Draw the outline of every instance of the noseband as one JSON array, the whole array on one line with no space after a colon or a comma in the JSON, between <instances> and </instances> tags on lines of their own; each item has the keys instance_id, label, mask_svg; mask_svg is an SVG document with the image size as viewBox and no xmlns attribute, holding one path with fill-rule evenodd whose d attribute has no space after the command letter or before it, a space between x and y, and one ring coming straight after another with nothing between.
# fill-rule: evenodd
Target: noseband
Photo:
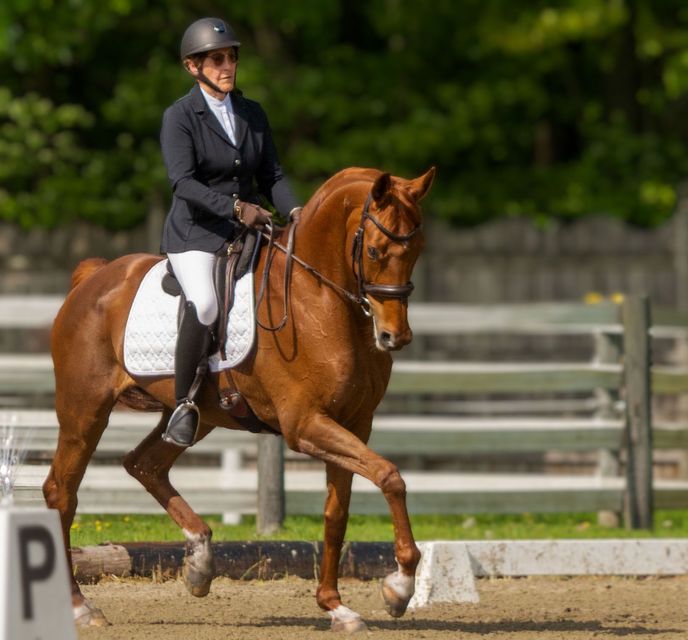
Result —
<instances>
[{"instance_id":1,"label":"noseband","mask_svg":"<svg viewBox=\"0 0 688 640\"><path fill-rule=\"evenodd\" d=\"M364 205L360 223L354 237L352 252L352 268L357 280L359 301L365 312L370 316L370 301L366 298L368 294L378 298L406 301L414 288L413 282L409 282L400 285L376 283L366 281L363 265L363 254L365 227L366 220L370 220L384 235L394 242L403 243L411 239L420 229L420 224L406 234L402 235L396 234L386 227L370 213L370 205L372 201L372 194L369 194Z\"/></svg>"},{"instance_id":2,"label":"noseband","mask_svg":"<svg viewBox=\"0 0 688 640\"><path fill-rule=\"evenodd\" d=\"M352 249L352 268L357 281L358 295L352 293L325 276L294 253L294 244L297 221L293 221L289 229L287 248L274 240L274 227L269 227L269 233L261 231L261 235L268 240L268 252L260 288L255 305L257 310L265 294L275 247L286 255L286 269L284 281L284 313L280 322L274 326L265 326L257 321L263 329L274 332L284 328L288 317L288 304L292 262L296 262L312 275L341 293L346 298L359 305L367 316L372 316L370 303L367 294L380 298L406 301L414 288L412 281L401 285L367 282L364 275L362 254L366 220L370 220L384 235L394 242L401 243L408 241L422 228L418 224L409 234L397 235L386 227L369 212L373 193L370 193L365 201L359 226L355 234Z\"/></svg>"}]
</instances>

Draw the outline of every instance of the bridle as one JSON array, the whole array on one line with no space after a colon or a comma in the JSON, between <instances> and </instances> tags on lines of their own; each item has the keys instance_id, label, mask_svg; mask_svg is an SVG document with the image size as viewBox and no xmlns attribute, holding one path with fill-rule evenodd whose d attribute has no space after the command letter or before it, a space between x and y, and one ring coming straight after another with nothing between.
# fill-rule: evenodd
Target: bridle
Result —
<instances>
[{"instance_id":1,"label":"bridle","mask_svg":"<svg viewBox=\"0 0 688 640\"><path fill-rule=\"evenodd\" d=\"M285 326L289 311L289 290L291 278L292 264L296 262L315 277L335 290L352 302L360 306L366 316L372 317L371 305L366 294L379 298L400 300L405 303L414 288L412 281L399 285L366 281L363 268L363 251L366 220L370 220L384 235L394 242L403 243L411 239L421 228L420 223L407 234L396 234L386 227L369 212L372 199L372 192L365 201L359 225L354 237L352 248L352 269L357 281L358 293L353 293L326 277L316 269L294 254L294 244L297 221L293 221L289 229L287 248L274 239L274 226L270 227L268 233L261 231L261 235L268 240L268 251L259 292L256 299L255 308L257 310L265 294L275 247L283 252L286 258L286 264L284 280L284 312L281 320L276 326L266 326L256 319L260 327L266 330L275 332L280 330Z\"/></svg>"},{"instance_id":2,"label":"bridle","mask_svg":"<svg viewBox=\"0 0 688 640\"><path fill-rule=\"evenodd\" d=\"M372 201L372 192L365 201L359 226L355 234L352 249L352 268L357 280L359 305L360 303L366 315L370 315L370 304L366 294L385 299L396 299L402 301L406 301L414 288L413 282L409 282L400 285L376 283L366 281L363 266L363 249L366 220L370 220L384 235L394 242L401 243L407 242L422 228L419 224L407 234L400 235L393 232L386 227L370 213L370 205Z\"/></svg>"}]
</instances>

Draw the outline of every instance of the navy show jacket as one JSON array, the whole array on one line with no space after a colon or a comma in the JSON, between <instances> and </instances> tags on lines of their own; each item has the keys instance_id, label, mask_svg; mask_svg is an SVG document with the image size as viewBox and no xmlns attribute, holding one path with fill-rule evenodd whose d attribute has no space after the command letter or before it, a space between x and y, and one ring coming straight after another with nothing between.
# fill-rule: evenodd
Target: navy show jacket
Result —
<instances>
[{"instance_id":1,"label":"navy show jacket","mask_svg":"<svg viewBox=\"0 0 688 640\"><path fill-rule=\"evenodd\" d=\"M160 137L162 153L173 192L172 203L164 224L161 246L162 253L176 253L191 250L215 252L236 235L233 208L236 199L258 203L260 193L283 215L287 215L298 203L282 170L266 114L258 103L244 97L237 92L230 94L234 111L236 144L232 143L217 118L207 105L199 85L195 84L189 93L170 106L164 113Z\"/></svg>"}]
</instances>

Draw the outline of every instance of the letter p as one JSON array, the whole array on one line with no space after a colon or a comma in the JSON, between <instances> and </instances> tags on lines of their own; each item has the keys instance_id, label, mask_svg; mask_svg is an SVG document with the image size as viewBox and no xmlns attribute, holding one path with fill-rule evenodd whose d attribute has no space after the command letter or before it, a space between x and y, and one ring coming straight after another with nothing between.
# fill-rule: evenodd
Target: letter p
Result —
<instances>
[{"instance_id":1,"label":"letter p","mask_svg":"<svg viewBox=\"0 0 688 640\"><path fill-rule=\"evenodd\" d=\"M55 545L50 532L47 528L40 526L26 526L19 528L18 532L20 551L20 563L23 604L23 618L26 620L34 617L31 587L33 582L43 581L51 576L55 567ZM30 549L31 544L43 546L43 557L41 564L31 564Z\"/></svg>"}]
</instances>

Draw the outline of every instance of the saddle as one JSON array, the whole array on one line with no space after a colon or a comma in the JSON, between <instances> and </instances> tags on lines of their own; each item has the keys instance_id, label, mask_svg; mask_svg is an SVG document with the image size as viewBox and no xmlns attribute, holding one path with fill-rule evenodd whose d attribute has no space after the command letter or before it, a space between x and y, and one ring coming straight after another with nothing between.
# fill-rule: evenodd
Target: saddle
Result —
<instances>
[{"instance_id":1,"label":"saddle","mask_svg":"<svg viewBox=\"0 0 688 640\"><path fill-rule=\"evenodd\" d=\"M244 233L231 242L225 253L217 256L213 274L214 285L219 307L218 318L211 329L213 337L211 349L218 350L226 360L225 348L228 317L233 305L236 282L252 267L252 260L259 237L254 233ZM240 425L252 433L275 432L272 428L257 417L245 399L238 391L231 375L231 369L224 369L220 376L220 383L218 389L220 406L234 417ZM167 271L161 280L161 287L168 295L180 297L180 308L185 302L182 289L173 271L171 263L167 261ZM207 360L199 365L193 387L200 386L207 372Z\"/></svg>"}]
</instances>

